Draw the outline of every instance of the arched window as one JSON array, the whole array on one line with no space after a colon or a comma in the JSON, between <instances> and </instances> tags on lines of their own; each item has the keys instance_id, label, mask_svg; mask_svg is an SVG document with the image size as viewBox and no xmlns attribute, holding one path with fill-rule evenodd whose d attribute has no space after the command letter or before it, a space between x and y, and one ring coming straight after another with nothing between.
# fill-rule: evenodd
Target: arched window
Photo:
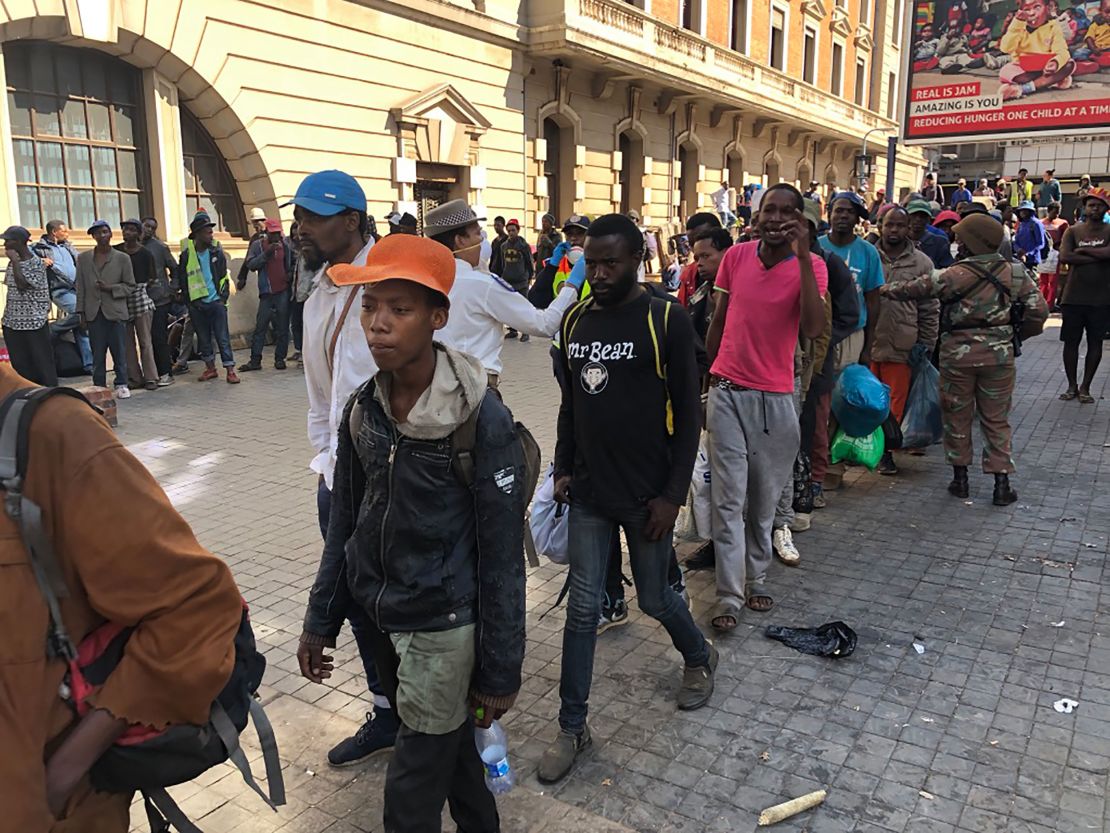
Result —
<instances>
[{"instance_id":1,"label":"arched window","mask_svg":"<svg viewBox=\"0 0 1110 833\"><path fill-rule=\"evenodd\" d=\"M74 229L83 230L99 217L117 228L122 218L137 217L148 211L146 186L150 166L144 151L139 71L118 59L90 50L57 46L43 42L8 42L4 53L20 224L32 229L42 229L50 219L63 219Z\"/></svg>"},{"instance_id":2,"label":"arched window","mask_svg":"<svg viewBox=\"0 0 1110 833\"><path fill-rule=\"evenodd\" d=\"M204 208L216 224L216 231L245 237L245 216L234 181L220 152L204 128L195 117L182 107L181 112L185 191L187 202L187 221L199 208Z\"/></svg>"}]
</instances>

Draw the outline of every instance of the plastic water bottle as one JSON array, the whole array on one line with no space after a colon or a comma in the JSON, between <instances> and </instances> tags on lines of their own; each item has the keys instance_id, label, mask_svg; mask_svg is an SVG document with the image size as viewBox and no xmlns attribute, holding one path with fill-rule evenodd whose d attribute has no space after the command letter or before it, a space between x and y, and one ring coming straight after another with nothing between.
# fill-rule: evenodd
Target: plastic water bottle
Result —
<instances>
[{"instance_id":1,"label":"plastic water bottle","mask_svg":"<svg viewBox=\"0 0 1110 833\"><path fill-rule=\"evenodd\" d=\"M509 792L514 787L514 777L510 766L507 750L508 746L507 733L496 719L487 730L480 727L475 727L475 740L478 752L485 768L485 783L492 794L499 795Z\"/></svg>"}]
</instances>

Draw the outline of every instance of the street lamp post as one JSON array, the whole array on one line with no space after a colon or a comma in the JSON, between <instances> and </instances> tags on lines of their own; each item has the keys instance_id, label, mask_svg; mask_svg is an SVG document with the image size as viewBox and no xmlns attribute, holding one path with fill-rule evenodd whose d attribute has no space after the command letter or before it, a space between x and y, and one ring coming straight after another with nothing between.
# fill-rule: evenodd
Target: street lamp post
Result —
<instances>
[{"instance_id":1,"label":"street lamp post","mask_svg":"<svg viewBox=\"0 0 1110 833\"><path fill-rule=\"evenodd\" d=\"M893 201L894 167L897 139L896 135L889 138L887 152L887 171L885 189L885 194L887 201ZM861 156L866 158L868 140L872 133L888 131L896 128L882 127L870 128L865 134L862 141Z\"/></svg>"}]
</instances>

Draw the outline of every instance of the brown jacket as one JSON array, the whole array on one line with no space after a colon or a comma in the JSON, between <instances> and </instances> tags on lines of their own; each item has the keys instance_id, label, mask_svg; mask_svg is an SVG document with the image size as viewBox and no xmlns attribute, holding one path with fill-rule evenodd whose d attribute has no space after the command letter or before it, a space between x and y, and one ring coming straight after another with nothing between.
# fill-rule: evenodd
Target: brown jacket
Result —
<instances>
[{"instance_id":1,"label":"brown jacket","mask_svg":"<svg viewBox=\"0 0 1110 833\"><path fill-rule=\"evenodd\" d=\"M152 476L117 440L109 426L87 406L69 398L55 398L41 406L31 429L26 495L41 507L46 534L51 537L69 594L61 603L63 620L76 643L106 620L134 627L123 658L92 703L130 722L162 727L172 723L205 723L211 702L231 675L234 639L241 617L241 599L226 564L203 549ZM51 817L45 794L45 763L73 723L73 715L58 693L65 671L64 662L46 658L47 611L30 568L16 525L0 512L0 731L0 833L127 833L129 796L92 793L86 781L74 794L61 821ZM0 398L28 383L6 365L0 365Z\"/></svg>"},{"instance_id":2,"label":"brown jacket","mask_svg":"<svg viewBox=\"0 0 1110 833\"><path fill-rule=\"evenodd\" d=\"M136 284L131 258L125 253L113 247L107 261L101 267L96 264L94 250L83 252L78 256L76 282L77 310L88 321L92 321L100 314L109 321L127 322L130 318L126 299L135 291ZM102 291L97 285L98 281L106 286Z\"/></svg>"},{"instance_id":3,"label":"brown jacket","mask_svg":"<svg viewBox=\"0 0 1110 833\"><path fill-rule=\"evenodd\" d=\"M910 352L916 343L924 344L931 352L936 343L939 326L939 302L935 299L911 300L898 300L885 296L880 296L879 315L874 327L871 349L871 360L877 362L908 363ZM930 258L908 242L902 252L892 259L881 246L877 246L882 263L885 284L894 284L912 280L931 274L934 266Z\"/></svg>"}]
</instances>

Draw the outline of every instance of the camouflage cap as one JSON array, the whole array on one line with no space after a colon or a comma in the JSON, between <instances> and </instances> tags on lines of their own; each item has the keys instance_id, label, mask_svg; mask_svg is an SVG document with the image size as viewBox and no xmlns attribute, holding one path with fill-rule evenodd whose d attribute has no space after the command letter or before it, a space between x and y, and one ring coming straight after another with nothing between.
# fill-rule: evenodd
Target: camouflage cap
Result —
<instances>
[{"instance_id":1,"label":"camouflage cap","mask_svg":"<svg viewBox=\"0 0 1110 833\"><path fill-rule=\"evenodd\" d=\"M1001 223L990 216L978 213L971 213L953 227L953 232L971 254L976 255L989 254L997 252L1003 238L1003 229Z\"/></svg>"},{"instance_id":2,"label":"camouflage cap","mask_svg":"<svg viewBox=\"0 0 1110 833\"><path fill-rule=\"evenodd\" d=\"M815 200L803 198L803 213L806 219L813 227L815 232L820 226L821 218L821 203Z\"/></svg>"}]
</instances>

